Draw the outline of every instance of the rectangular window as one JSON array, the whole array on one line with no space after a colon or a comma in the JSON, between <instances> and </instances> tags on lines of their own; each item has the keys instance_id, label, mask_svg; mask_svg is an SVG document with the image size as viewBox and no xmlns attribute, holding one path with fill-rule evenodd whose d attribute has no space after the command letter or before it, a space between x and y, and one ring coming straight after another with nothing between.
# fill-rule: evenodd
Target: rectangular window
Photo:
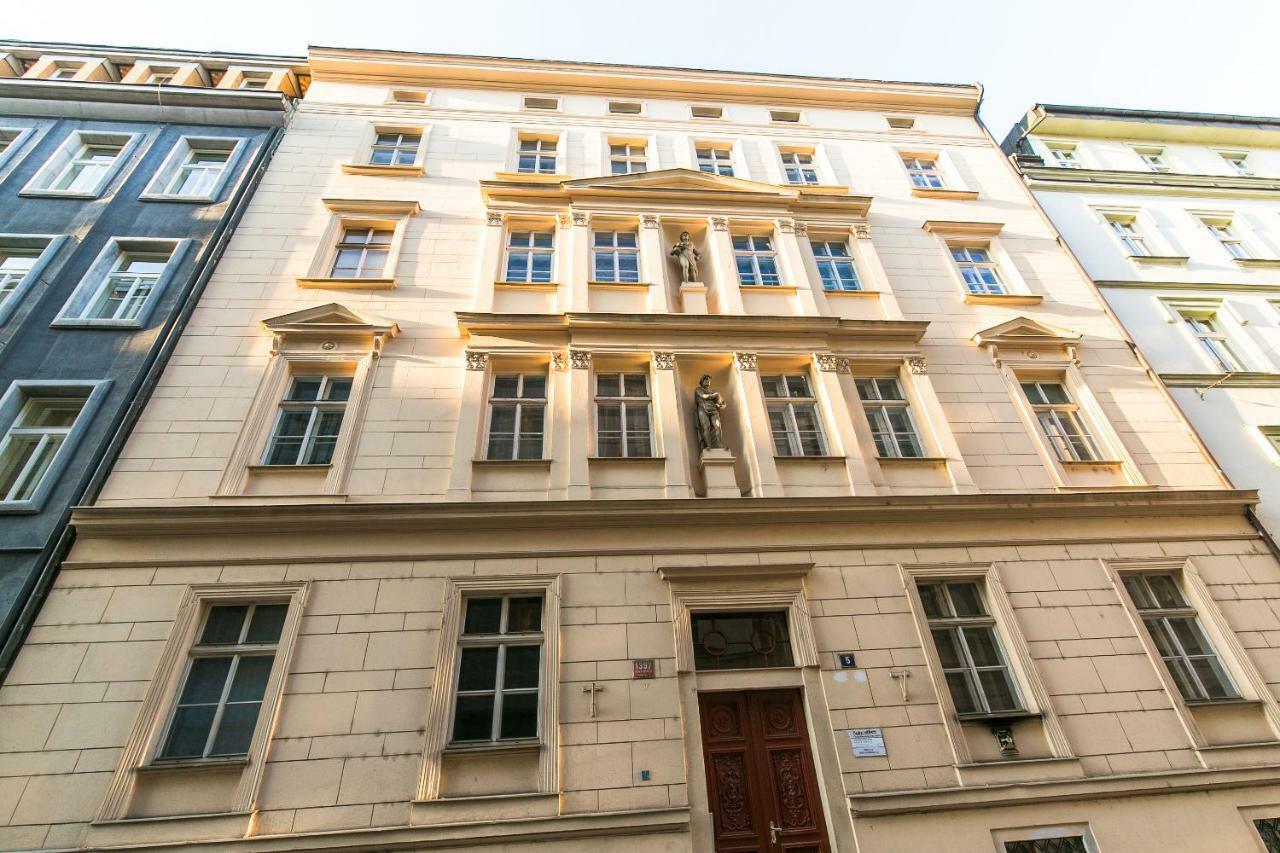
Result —
<instances>
[{"instance_id":1,"label":"rectangular window","mask_svg":"<svg viewBox=\"0 0 1280 853\"><path fill-rule=\"evenodd\" d=\"M200 197L212 194L229 162L233 150L224 148L191 148L166 191L171 195Z\"/></svg>"},{"instance_id":2,"label":"rectangular window","mask_svg":"<svg viewBox=\"0 0 1280 853\"><path fill-rule=\"evenodd\" d=\"M522 137L519 141L517 163L517 172L523 174L557 174L557 140L552 138L534 137Z\"/></svg>"},{"instance_id":3,"label":"rectangular window","mask_svg":"<svg viewBox=\"0 0 1280 853\"><path fill-rule=\"evenodd\" d=\"M690 617L693 640L695 670L718 670L790 667L794 665L786 612L729 611L718 613L692 613Z\"/></svg>"},{"instance_id":4,"label":"rectangular window","mask_svg":"<svg viewBox=\"0 0 1280 853\"><path fill-rule=\"evenodd\" d=\"M1215 313L1202 311L1179 311L1186 327L1215 365L1228 374L1245 370L1243 363L1234 350Z\"/></svg>"},{"instance_id":5,"label":"rectangular window","mask_svg":"<svg viewBox=\"0 0 1280 853\"><path fill-rule=\"evenodd\" d=\"M782 457L817 456L826 455L825 444L816 402L807 374L802 374L762 375L761 379L776 455Z\"/></svg>"},{"instance_id":6,"label":"rectangular window","mask_svg":"<svg viewBox=\"0 0 1280 853\"><path fill-rule=\"evenodd\" d=\"M57 454L64 444L86 402L84 396L28 396L17 417L7 430L0 446L0 502L30 501L49 472Z\"/></svg>"},{"instance_id":7,"label":"rectangular window","mask_svg":"<svg viewBox=\"0 0 1280 853\"><path fill-rule=\"evenodd\" d=\"M642 173L647 171L647 149L643 143L611 143L609 147L609 154L610 174L615 175Z\"/></svg>"},{"instance_id":8,"label":"rectangular window","mask_svg":"<svg viewBox=\"0 0 1280 853\"><path fill-rule=\"evenodd\" d=\"M27 132L25 129L9 128L0 128L0 163L2 163L13 151L17 147L19 140L25 136Z\"/></svg>"},{"instance_id":9,"label":"rectangular window","mask_svg":"<svg viewBox=\"0 0 1280 853\"><path fill-rule=\"evenodd\" d=\"M285 399L280 404L274 430L264 460L265 465L326 465L331 462L349 401L353 380L346 376L309 375L292 377Z\"/></svg>"},{"instance_id":10,"label":"rectangular window","mask_svg":"<svg viewBox=\"0 0 1280 853\"><path fill-rule=\"evenodd\" d=\"M41 251L36 249L9 248L0 245L0 309L17 292L41 255Z\"/></svg>"},{"instance_id":11,"label":"rectangular window","mask_svg":"<svg viewBox=\"0 0 1280 853\"><path fill-rule=\"evenodd\" d=\"M1133 149L1149 171L1160 173L1167 173L1173 170L1165 157L1164 149L1162 147L1136 146Z\"/></svg>"},{"instance_id":12,"label":"rectangular window","mask_svg":"<svg viewBox=\"0 0 1280 853\"><path fill-rule=\"evenodd\" d=\"M789 110L769 110L770 121L778 123L799 123L801 120L801 115L799 111Z\"/></svg>"},{"instance_id":13,"label":"rectangular window","mask_svg":"<svg viewBox=\"0 0 1280 853\"><path fill-rule=\"evenodd\" d=\"M416 105L426 105L428 96L427 91L415 90L392 89L390 95L390 101L397 104Z\"/></svg>"},{"instance_id":14,"label":"rectangular window","mask_svg":"<svg viewBox=\"0 0 1280 853\"><path fill-rule=\"evenodd\" d=\"M732 147L728 145L705 144L695 147L697 169L705 173L716 174L730 177L734 177L734 168L732 152Z\"/></svg>"},{"instance_id":15,"label":"rectangular window","mask_svg":"<svg viewBox=\"0 0 1280 853\"><path fill-rule=\"evenodd\" d=\"M560 99L555 97L535 96L525 96L523 99L523 108L527 110L550 111L556 111L560 109Z\"/></svg>"},{"instance_id":16,"label":"rectangular window","mask_svg":"<svg viewBox=\"0 0 1280 853\"><path fill-rule=\"evenodd\" d=\"M640 102L620 101L610 101L608 104L608 113L618 115L641 115L643 111L643 106Z\"/></svg>"},{"instance_id":17,"label":"rectangular window","mask_svg":"<svg viewBox=\"0 0 1280 853\"><path fill-rule=\"evenodd\" d=\"M178 73L176 68L151 66L149 70L147 78L144 82L148 84L157 86L170 85Z\"/></svg>"},{"instance_id":18,"label":"rectangular window","mask_svg":"<svg viewBox=\"0 0 1280 853\"><path fill-rule=\"evenodd\" d=\"M1241 238L1235 231L1230 218L1218 218L1202 218L1201 221L1228 254L1235 259L1249 259L1251 254Z\"/></svg>"},{"instance_id":19,"label":"rectangular window","mask_svg":"<svg viewBox=\"0 0 1280 853\"><path fill-rule=\"evenodd\" d=\"M944 189L945 185L936 157L921 155L907 155L903 154L902 160L914 187L920 189Z\"/></svg>"},{"instance_id":20,"label":"rectangular window","mask_svg":"<svg viewBox=\"0 0 1280 853\"><path fill-rule=\"evenodd\" d=\"M465 599L463 623L458 642L458 672L453 713L451 741L457 743L496 742L533 739L538 736L540 671L543 664L543 595L470 596Z\"/></svg>"},{"instance_id":21,"label":"rectangular window","mask_svg":"<svg viewBox=\"0 0 1280 853\"><path fill-rule=\"evenodd\" d=\"M950 694L959 716L989 716L1023 710L1008 662L995 628L995 621L986 608L979 583L972 580L918 581L917 589Z\"/></svg>"},{"instance_id":22,"label":"rectangular window","mask_svg":"<svg viewBox=\"0 0 1280 853\"><path fill-rule=\"evenodd\" d=\"M76 147L69 160L49 185L48 189L75 194L95 194L114 169L129 140L100 137L101 141L83 142Z\"/></svg>"},{"instance_id":23,"label":"rectangular window","mask_svg":"<svg viewBox=\"0 0 1280 853\"><path fill-rule=\"evenodd\" d=\"M1168 572L1125 573L1122 577L1124 586L1182 696L1187 702L1206 702L1238 699L1239 695L1224 667L1203 629L1195 609L1188 604L1173 574Z\"/></svg>"},{"instance_id":24,"label":"rectangular window","mask_svg":"<svg viewBox=\"0 0 1280 853\"><path fill-rule=\"evenodd\" d=\"M263 90L267 89L270 82L271 74L268 72L242 72L240 78L237 88L244 90Z\"/></svg>"},{"instance_id":25,"label":"rectangular window","mask_svg":"<svg viewBox=\"0 0 1280 853\"><path fill-rule=\"evenodd\" d=\"M691 108L691 117L699 119L719 119L723 118L723 107L716 105L693 105Z\"/></svg>"},{"instance_id":26,"label":"rectangular window","mask_svg":"<svg viewBox=\"0 0 1280 853\"><path fill-rule=\"evenodd\" d=\"M1008 292L1002 280L998 266L991 256L989 247L983 246L962 245L950 247L950 252L968 292L977 295L1000 295Z\"/></svg>"},{"instance_id":27,"label":"rectangular window","mask_svg":"<svg viewBox=\"0 0 1280 853\"><path fill-rule=\"evenodd\" d=\"M882 458L923 458L922 446L909 410L909 405L896 378L862 378L854 380L875 442L878 456Z\"/></svg>"},{"instance_id":28,"label":"rectangular window","mask_svg":"<svg viewBox=\"0 0 1280 853\"><path fill-rule=\"evenodd\" d=\"M1249 157L1248 152L1220 152L1220 156L1233 173L1240 176L1253 176L1256 174L1248 161Z\"/></svg>"},{"instance_id":29,"label":"rectangular window","mask_svg":"<svg viewBox=\"0 0 1280 853\"><path fill-rule=\"evenodd\" d=\"M775 254L770 237L762 235L741 235L732 237L734 256L740 284L744 286L780 286L780 278Z\"/></svg>"},{"instance_id":30,"label":"rectangular window","mask_svg":"<svg viewBox=\"0 0 1280 853\"><path fill-rule=\"evenodd\" d=\"M1081 461L1094 461L1101 458L1096 442L1089 433L1079 415L1078 408L1069 395L1063 383L1052 381L1023 381L1021 386L1045 435L1059 460L1064 462Z\"/></svg>"},{"instance_id":31,"label":"rectangular window","mask_svg":"<svg viewBox=\"0 0 1280 853\"><path fill-rule=\"evenodd\" d=\"M545 418L547 403L547 378L545 373L502 373L494 375L492 390L489 402L490 414L486 458L492 460L543 459L544 449Z\"/></svg>"},{"instance_id":32,"label":"rectangular window","mask_svg":"<svg viewBox=\"0 0 1280 853\"><path fill-rule=\"evenodd\" d=\"M379 166L384 165L413 165L416 161L422 138L421 132L395 131L377 131L369 154L369 165Z\"/></svg>"},{"instance_id":33,"label":"rectangular window","mask_svg":"<svg viewBox=\"0 0 1280 853\"><path fill-rule=\"evenodd\" d=\"M889 127L895 129L913 129L915 125L915 118L911 117L905 117L889 116L885 118Z\"/></svg>"},{"instance_id":34,"label":"rectangular window","mask_svg":"<svg viewBox=\"0 0 1280 853\"><path fill-rule=\"evenodd\" d=\"M650 398L647 373L602 373L596 375L597 439L596 454L601 457L619 458L652 457Z\"/></svg>"},{"instance_id":35,"label":"rectangular window","mask_svg":"<svg viewBox=\"0 0 1280 853\"><path fill-rule=\"evenodd\" d=\"M550 231L513 231L508 234L504 281L512 283L552 283L554 251L554 233Z\"/></svg>"},{"instance_id":36,"label":"rectangular window","mask_svg":"<svg viewBox=\"0 0 1280 853\"><path fill-rule=\"evenodd\" d=\"M190 648L187 668L172 716L157 759L161 762L242 756L248 754L275 659L289 603L270 601L244 604L215 604L209 607L195 644Z\"/></svg>"},{"instance_id":37,"label":"rectangular window","mask_svg":"<svg viewBox=\"0 0 1280 853\"><path fill-rule=\"evenodd\" d=\"M633 231L594 231L592 248L593 280L598 282L621 283L639 283L637 234Z\"/></svg>"},{"instance_id":38,"label":"rectangular window","mask_svg":"<svg viewBox=\"0 0 1280 853\"><path fill-rule=\"evenodd\" d=\"M58 63L48 75L46 79L57 80L72 80L83 68L83 63Z\"/></svg>"},{"instance_id":39,"label":"rectangular window","mask_svg":"<svg viewBox=\"0 0 1280 853\"><path fill-rule=\"evenodd\" d=\"M1104 218L1112 232L1130 257L1147 257L1151 255L1144 236L1137 227L1135 216L1129 215L1108 215Z\"/></svg>"},{"instance_id":40,"label":"rectangular window","mask_svg":"<svg viewBox=\"0 0 1280 853\"><path fill-rule=\"evenodd\" d=\"M781 151L780 155L788 183L800 185L817 185L819 181L813 151L791 149Z\"/></svg>"},{"instance_id":41,"label":"rectangular window","mask_svg":"<svg viewBox=\"0 0 1280 853\"><path fill-rule=\"evenodd\" d=\"M1077 157L1077 145L1073 143L1052 142L1054 143L1046 143L1046 147L1052 157L1053 165L1064 168L1080 169L1083 165Z\"/></svg>"},{"instance_id":42,"label":"rectangular window","mask_svg":"<svg viewBox=\"0 0 1280 853\"><path fill-rule=\"evenodd\" d=\"M1262 841L1267 853L1280 853L1280 817L1255 819L1253 823Z\"/></svg>"},{"instance_id":43,"label":"rectangular window","mask_svg":"<svg viewBox=\"0 0 1280 853\"><path fill-rule=\"evenodd\" d=\"M1089 853L1082 836L1073 835L1049 838L1013 841L1004 842L1004 853Z\"/></svg>"},{"instance_id":44,"label":"rectangular window","mask_svg":"<svg viewBox=\"0 0 1280 853\"><path fill-rule=\"evenodd\" d=\"M394 232L393 228L371 227L345 227L337 245L330 274L331 278L380 278L384 276Z\"/></svg>"},{"instance_id":45,"label":"rectangular window","mask_svg":"<svg viewBox=\"0 0 1280 853\"><path fill-rule=\"evenodd\" d=\"M171 253L127 252L121 253L96 294L80 317L84 319L117 320L132 321L138 318L144 305L153 292L171 257Z\"/></svg>"},{"instance_id":46,"label":"rectangular window","mask_svg":"<svg viewBox=\"0 0 1280 853\"><path fill-rule=\"evenodd\" d=\"M836 241L810 240L814 257L825 291L858 291L862 289L860 281L846 242Z\"/></svg>"}]
</instances>

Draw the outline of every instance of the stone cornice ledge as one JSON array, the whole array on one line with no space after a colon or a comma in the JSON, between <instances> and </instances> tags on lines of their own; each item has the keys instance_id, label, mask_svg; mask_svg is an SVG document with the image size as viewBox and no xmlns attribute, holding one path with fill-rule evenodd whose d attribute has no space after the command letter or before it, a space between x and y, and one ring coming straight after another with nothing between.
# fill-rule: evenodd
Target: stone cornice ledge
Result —
<instances>
[{"instance_id":1,"label":"stone cornice ledge","mask_svg":"<svg viewBox=\"0 0 1280 853\"><path fill-rule=\"evenodd\" d=\"M527 528L603 528L647 525L795 523L908 521L928 517L931 521L1030 518L1242 515L1245 507L1257 502L1257 491L1218 489L1125 492L1007 493L979 495L932 495L825 498L761 498L539 501L454 503L444 502L297 503L284 505L259 503L77 507L72 520L79 537L158 536L221 532L244 533L352 530L472 530Z\"/></svg>"}]
</instances>

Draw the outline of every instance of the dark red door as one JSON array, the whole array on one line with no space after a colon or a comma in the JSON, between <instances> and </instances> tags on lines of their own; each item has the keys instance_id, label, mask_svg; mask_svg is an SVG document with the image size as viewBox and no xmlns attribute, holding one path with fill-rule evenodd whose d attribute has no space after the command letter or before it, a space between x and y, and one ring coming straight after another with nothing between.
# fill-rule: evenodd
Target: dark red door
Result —
<instances>
[{"instance_id":1,"label":"dark red door","mask_svg":"<svg viewBox=\"0 0 1280 853\"><path fill-rule=\"evenodd\" d=\"M709 800L712 809L716 853L830 853L800 693L798 689L701 693L699 700Z\"/></svg>"}]
</instances>

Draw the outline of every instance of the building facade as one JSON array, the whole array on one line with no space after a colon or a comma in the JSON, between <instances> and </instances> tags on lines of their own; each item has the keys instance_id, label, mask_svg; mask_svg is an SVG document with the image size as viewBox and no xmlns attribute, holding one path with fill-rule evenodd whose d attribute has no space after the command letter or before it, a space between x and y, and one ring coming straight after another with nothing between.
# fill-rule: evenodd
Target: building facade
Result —
<instances>
[{"instance_id":1,"label":"building facade","mask_svg":"<svg viewBox=\"0 0 1280 853\"><path fill-rule=\"evenodd\" d=\"M0 674L7 668L70 541L69 508L94 495L144 397L192 307L198 283L208 275L278 136L298 87L298 60L117 50L76 45L0 42ZM260 88L244 82L267 74Z\"/></svg>"},{"instance_id":2,"label":"building facade","mask_svg":"<svg viewBox=\"0 0 1280 853\"><path fill-rule=\"evenodd\" d=\"M1168 387L1181 408L1235 485L1260 491L1259 519L1274 537L1280 529L1280 418L1275 409L1280 400L1280 302L1274 298L1280 283L1280 119L1036 105L1003 143L1021 168L1030 187L1140 349Z\"/></svg>"},{"instance_id":3,"label":"building facade","mask_svg":"<svg viewBox=\"0 0 1280 853\"><path fill-rule=\"evenodd\" d=\"M1244 514L1254 495L1232 489L1120 330L976 115L978 88L313 48L310 87L98 501L76 512L77 541L0 694L0 847L78 849L724 851L1259 851L1280 818L1277 589L1280 567Z\"/></svg>"}]
</instances>

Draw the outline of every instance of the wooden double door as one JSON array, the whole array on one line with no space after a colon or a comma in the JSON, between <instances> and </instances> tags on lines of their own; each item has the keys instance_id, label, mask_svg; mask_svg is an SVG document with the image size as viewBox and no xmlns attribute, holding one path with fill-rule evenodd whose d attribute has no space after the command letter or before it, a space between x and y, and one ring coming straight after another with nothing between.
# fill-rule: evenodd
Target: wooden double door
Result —
<instances>
[{"instance_id":1,"label":"wooden double door","mask_svg":"<svg viewBox=\"0 0 1280 853\"><path fill-rule=\"evenodd\" d=\"M704 758L716 853L830 853L829 845L799 688L771 690L700 693L699 700Z\"/></svg>"}]
</instances>

